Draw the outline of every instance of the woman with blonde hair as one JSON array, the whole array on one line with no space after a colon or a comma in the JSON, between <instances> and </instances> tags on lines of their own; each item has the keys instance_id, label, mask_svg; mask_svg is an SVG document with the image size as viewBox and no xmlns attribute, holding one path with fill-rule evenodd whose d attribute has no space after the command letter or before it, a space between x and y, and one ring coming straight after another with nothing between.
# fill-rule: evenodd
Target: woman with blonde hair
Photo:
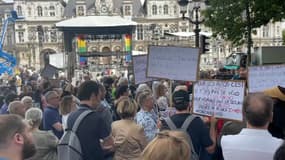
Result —
<instances>
[{"instance_id":1,"label":"woman with blonde hair","mask_svg":"<svg viewBox=\"0 0 285 160\"><path fill-rule=\"evenodd\" d=\"M57 149L58 139L52 132L48 131L43 131L39 130L39 127L41 123L43 114L41 110L38 108L31 108L27 110L25 114L25 119L31 127L32 133L35 141L36 147L36 154L32 157L27 160L57 160Z\"/></svg>"},{"instance_id":2,"label":"woman with blonde hair","mask_svg":"<svg viewBox=\"0 0 285 160\"><path fill-rule=\"evenodd\" d=\"M159 133L158 133L156 137L147 145L142 154L141 160L189 160L191 156L191 150L188 141L188 135L183 132L179 131L163 131Z\"/></svg>"},{"instance_id":3,"label":"woman with blonde hair","mask_svg":"<svg viewBox=\"0 0 285 160\"><path fill-rule=\"evenodd\" d=\"M76 106L76 101L75 97L71 95L67 95L67 96L62 97L61 101L59 105L59 111L62 116L62 121L63 129L65 130L67 126L67 121L69 114L77 109Z\"/></svg>"},{"instance_id":4,"label":"woman with blonde hair","mask_svg":"<svg viewBox=\"0 0 285 160\"><path fill-rule=\"evenodd\" d=\"M117 112L121 119L112 123L112 135L114 139L115 151L115 153L114 160L135 160L139 159L141 153L145 147L147 143L143 128L141 126L137 125L134 119L137 109L137 107L136 102L127 97L122 97L119 101L117 105Z\"/></svg>"}]
</instances>

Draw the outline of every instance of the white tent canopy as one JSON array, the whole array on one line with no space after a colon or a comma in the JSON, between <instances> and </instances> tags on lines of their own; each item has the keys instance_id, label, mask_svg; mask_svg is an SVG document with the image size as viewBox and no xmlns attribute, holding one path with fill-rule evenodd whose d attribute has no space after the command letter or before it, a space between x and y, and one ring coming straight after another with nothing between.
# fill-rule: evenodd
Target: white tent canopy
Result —
<instances>
[{"instance_id":1,"label":"white tent canopy","mask_svg":"<svg viewBox=\"0 0 285 160\"><path fill-rule=\"evenodd\" d=\"M126 26L133 26L137 25L137 23L133 21L126 19L123 18L119 16L88 16L84 17L79 17L73 18L56 23L56 27L109 27Z\"/></svg>"},{"instance_id":2,"label":"white tent canopy","mask_svg":"<svg viewBox=\"0 0 285 160\"><path fill-rule=\"evenodd\" d=\"M165 33L168 35L180 37L188 37L195 36L195 33L193 32L176 32L172 33ZM212 36L212 33L210 32L204 32L202 31L198 34L203 35L208 37Z\"/></svg>"}]
</instances>

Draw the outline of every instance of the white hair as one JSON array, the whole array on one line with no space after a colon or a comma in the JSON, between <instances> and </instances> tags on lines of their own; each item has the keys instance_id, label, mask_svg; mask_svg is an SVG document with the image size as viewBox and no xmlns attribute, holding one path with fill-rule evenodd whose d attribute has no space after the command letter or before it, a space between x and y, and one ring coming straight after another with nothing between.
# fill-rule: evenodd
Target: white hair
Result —
<instances>
[{"instance_id":1,"label":"white hair","mask_svg":"<svg viewBox=\"0 0 285 160\"><path fill-rule=\"evenodd\" d=\"M136 93L143 92L141 91L146 91L146 90L151 92L151 90L149 86L147 84L143 83L144 84L140 84L136 90Z\"/></svg>"},{"instance_id":2,"label":"white hair","mask_svg":"<svg viewBox=\"0 0 285 160\"><path fill-rule=\"evenodd\" d=\"M33 101L32 97L28 96L24 96L21 100L22 103L25 103L27 101Z\"/></svg>"},{"instance_id":3,"label":"white hair","mask_svg":"<svg viewBox=\"0 0 285 160\"><path fill-rule=\"evenodd\" d=\"M27 110L25 114L25 120L27 120L29 124L33 127L35 127L35 125L39 125L42 119L43 115L42 111L40 110L42 109L36 108L31 108Z\"/></svg>"}]
</instances>

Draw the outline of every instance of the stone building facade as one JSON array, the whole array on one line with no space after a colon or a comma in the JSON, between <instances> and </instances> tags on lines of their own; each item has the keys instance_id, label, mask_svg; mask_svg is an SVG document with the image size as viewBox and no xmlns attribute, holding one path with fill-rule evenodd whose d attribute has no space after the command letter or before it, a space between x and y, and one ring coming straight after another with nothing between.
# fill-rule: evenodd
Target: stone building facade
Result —
<instances>
[{"instance_id":1,"label":"stone building facade","mask_svg":"<svg viewBox=\"0 0 285 160\"><path fill-rule=\"evenodd\" d=\"M187 20L182 20L179 6L176 0L70 0L67 2L55 0L14 0L14 3L8 3L20 15L26 18L16 22L13 28L14 30L7 35L12 37L13 41L10 46L11 52L17 55L20 65L32 66L38 69L44 66L45 63L48 63L48 55L55 53L63 53L64 50L62 33L56 30L55 23L72 17L97 15L121 16L125 18L130 19L138 23L132 38L133 40L133 50L142 51L147 52L148 45L174 45L194 47L194 37L178 37L170 36L166 33L181 32L192 32L195 26ZM94 36L90 35L86 37L88 49L88 52L119 52L124 51L124 42L123 35L105 36ZM263 26L257 30L256 34L253 34L254 47L266 45L280 45L282 41L282 31L284 28L283 23L277 22ZM234 48L230 43L220 39L211 39L210 53L201 56L201 64L206 66L209 64L216 64L234 51L244 51L246 47ZM115 65L123 60L123 57L115 54L113 57L90 58L90 62L93 64ZM188 11L185 16L193 17L193 7L197 5L201 6L201 11L206 7L204 3L200 2L193 2L188 5ZM210 29L200 25L201 30L205 32L210 32ZM7 3L1 2L0 7L7 5Z\"/></svg>"}]
</instances>

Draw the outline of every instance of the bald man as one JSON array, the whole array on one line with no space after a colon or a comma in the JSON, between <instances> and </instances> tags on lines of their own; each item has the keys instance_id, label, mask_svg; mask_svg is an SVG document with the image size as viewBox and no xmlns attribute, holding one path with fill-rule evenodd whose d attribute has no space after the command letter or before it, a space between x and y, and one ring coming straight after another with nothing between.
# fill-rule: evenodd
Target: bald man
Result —
<instances>
[{"instance_id":1,"label":"bald man","mask_svg":"<svg viewBox=\"0 0 285 160\"><path fill-rule=\"evenodd\" d=\"M240 133L236 135L229 135L223 136L221 140L221 144L223 152L224 160L238 160L242 159L247 160L252 159L265 160L272 159L275 152L284 140L275 138L269 133L267 129L269 124L272 120L273 116L273 100L269 97L263 94L257 93L259 94L251 94L244 99L243 106L243 115L246 121L247 128L242 129Z\"/></svg>"}]
</instances>

